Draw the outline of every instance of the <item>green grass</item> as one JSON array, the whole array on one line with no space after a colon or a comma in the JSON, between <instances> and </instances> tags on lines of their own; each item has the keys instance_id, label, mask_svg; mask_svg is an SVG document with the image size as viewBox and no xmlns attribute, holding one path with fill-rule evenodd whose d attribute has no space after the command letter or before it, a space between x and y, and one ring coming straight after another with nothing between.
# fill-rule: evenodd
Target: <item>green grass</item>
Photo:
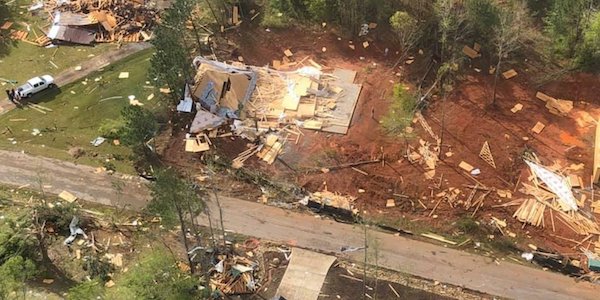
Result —
<instances>
[{"instance_id":1,"label":"green grass","mask_svg":"<svg viewBox=\"0 0 600 300\"><path fill-rule=\"evenodd\" d=\"M55 75L66 69L75 67L80 63L95 56L117 46L113 44L99 44L95 46L61 46L57 48L45 48L18 41L9 50L8 55L4 56L0 55L0 78L11 80L15 80L21 83L33 77L44 74ZM48 15L40 10L35 16L28 13L26 8L19 8L21 6L27 7L32 4L32 1L26 0L17 0L11 7L18 8L12 16L8 19L13 22L11 29L27 31L27 26L21 22L29 24L30 30L27 39L33 42L36 38L35 32L39 36L43 35L41 28L45 28L48 24ZM0 81L0 88L7 89L10 85ZM58 68L54 67L49 61L52 61ZM3 100L5 96L0 96Z\"/></svg>"},{"instance_id":2,"label":"green grass","mask_svg":"<svg viewBox=\"0 0 600 300\"><path fill-rule=\"evenodd\" d=\"M128 95L133 95L149 109L158 112L165 101L159 102L161 95L148 85L148 70L153 49L149 49L133 55L88 76L86 85L81 82L86 79L52 90L48 90L34 96L31 101L53 110L46 114L27 108L14 110L0 117L0 132L4 132L0 138L0 149L18 151L85 164L97 167L104 166L109 159L118 172L133 173L134 171L129 157L132 152L124 146L115 146L110 139L98 147L93 147L89 142L100 135L99 127L108 120L119 120L122 108L129 104ZM77 159L70 156L68 150L72 147L84 148L85 154ZM129 72L129 79L118 79L119 72ZM122 95L122 99L113 99L100 102L101 99ZM31 131L35 128L41 131L42 135L34 136ZM147 97L152 93L156 94L153 100L148 101ZM26 119L26 121L9 121L12 119ZM16 144L8 139L13 138ZM13 132L8 132L7 127Z\"/></svg>"}]
</instances>

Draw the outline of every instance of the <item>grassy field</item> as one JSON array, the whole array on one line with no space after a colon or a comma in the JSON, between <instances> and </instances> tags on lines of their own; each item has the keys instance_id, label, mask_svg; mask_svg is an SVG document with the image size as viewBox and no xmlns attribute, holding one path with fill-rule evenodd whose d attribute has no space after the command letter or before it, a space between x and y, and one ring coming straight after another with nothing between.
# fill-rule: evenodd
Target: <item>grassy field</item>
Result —
<instances>
[{"instance_id":1,"label":"grassy field","mask_svg":"<svg viewBox=\"0 0 600 300\"><path fill-rule=\"evenodd\" d=\"M150 49L133 55L104 69L92 74L85 79L56 89L45 91L33 97L31 101L52 110L45 114L30 108L16 109L0 117L0 132L3 136L0 140L0 149L18 151L85 164L98 167L112 165L120 172L130 173L134 171L129 159L130 153L129 149L121 145L115 145L111 139L96 148L89 143L100 134L100 126L112 120L119 120L121 109L129 104L128 95L134 95L147 109L160 112L162 103L157 100L161 97L148 79L149 60L154 50ZM69 154L68 149L78 146L85 151L84 155L76 159ZM129 79L118 79L120 72L129 72ZM153 99L147 100L151 94L156 95ZM34 135L38 130L42 134Z\"/></svg>"},{"instance_id":2,"label":"grassy field","mask_svg":"<svg viewBox=\"0 0 600 300\"><path fill-rule=\"evenodd\" d=\"M86 60L94 56L116 47L114 44L100 44L93 46L62 46L54 48L46 48L33 45L18 40L9 50L8 54L4 56L0 55L0 78L22 82L32 77L44 74L55 75L68 68L75 67L81 62ZM43 30L47 30L50 24L48 20L49 16L42 10L37 11L33 14L27 11L27 7L33 3L33 1L27 0L17 0L9 6L15 11L8 19L14 23L10 29L28 31L27 40L34 41L37 36L44 36ZM5 82L0 82L1 88L7 89L10 85Z\"/></svg>"}]
</instances>

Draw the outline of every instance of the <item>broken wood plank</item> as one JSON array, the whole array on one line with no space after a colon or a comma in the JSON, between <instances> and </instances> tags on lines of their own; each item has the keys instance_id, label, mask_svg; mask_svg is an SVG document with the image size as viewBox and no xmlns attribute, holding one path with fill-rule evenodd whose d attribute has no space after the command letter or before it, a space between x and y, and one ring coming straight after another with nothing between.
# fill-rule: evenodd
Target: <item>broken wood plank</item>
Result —
<instances>
[{"instance_id":1,"label":"broken wood plank","mask_svg":"<svg viewBox=\"0 0 600 300\"><path fill-rule=\"evenodd\" d=\"M442 236L436 234L430 233L422 233L421 236L436 240L442 242L447 243L452 245L456 245L457 243L453 241L449 240L448 240Z\"/></svg>"},{"instance_id":2,"label":"broken wood plank","mask_svg":"<svg viewBox=\"0 0 600 300\"><path fill-rule=\"evenodd\" d=\"M459 167L467 172L471 173L470 172L475 168L473 166L468 163L467 163L463 161L462 160L459 164Z\"/></svg>"},{"instance_id":3,"label":"broken wood plank","mask_svg":"<svg viewBox=\"0 0 600 300\"><path fill-rule=\"evenodd\" d=\"M511 69L502 73L503 78L507 80L512 78L516 76L517 76L518 73L513 69Z\"/></svg>"},{"instance_id":4,"label":"broken wood plank","mask_svg":"<svg viewBox=\"0 0 600 300\"><path fill-rule=\"evenodd\" d=\"M477 52L477 51L470 47L466 45L463 48L462 52L470 58L473 59L477 58L481 56L481 54Z\"/></svg>"},{"instance_id":5,"label":"broken wood plank","mask_svg":"<svg viewBox=\"0 0 600 300\"><path fill-rule=\"evenodd\" d=\"M543 93L538 91L536 94L536 98L537 98L545 102L546 102L550 100L556 100L556 99L547 95Z\"/></svg>"},{"instance_id":6,"label":"broken wood plank","mask_svg":"<svg viewBox=\"0 0 600 300\"><path fill-rule=\"evenodd\" d=\"M370 175L366 172L357 168L353 167L351 167L351 169L357 172L366 176Z\"/></svg>"}]
</instances>

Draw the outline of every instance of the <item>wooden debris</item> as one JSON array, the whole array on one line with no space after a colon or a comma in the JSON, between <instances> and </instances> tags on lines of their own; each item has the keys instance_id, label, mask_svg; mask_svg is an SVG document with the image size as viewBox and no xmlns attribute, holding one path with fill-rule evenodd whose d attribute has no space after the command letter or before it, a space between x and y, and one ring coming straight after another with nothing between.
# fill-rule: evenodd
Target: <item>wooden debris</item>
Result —
<instances>
[{"instance_id":1,"label":"wooden debris","mask_svg":"<svg viewBox=\"0 0 600 300\"><path fill-rule=\"evenodd\" d=\"M481 56L481 54L472 48L466 45L465 45L462 50L462 52L470 58L473 59L477 58Z\"/></svg>"},{"instance_id":2,"label":"wooden debris","mask_svg":"<svg viewBox=\"0 0 600 300\"><path fill-rule=\"evenodd\" d=\"M547 95L543 93L538 91L536 94L536 98L537 98L545 102L546 102L550 100L554 100L554 98Z\"/></svg>"},{"instance_id":3,"label":"wooden debris","mask_svg":"<svg viewBox=\"0 0 600 300\"><path fill-rule=\"evenodd\" d=\"M185 151L194 153L207 151L211 148L210 147L208 136L205 135L207 134L201 134L193 138L186 139L185 144Z\"/></svg>"},{"instance_id":4,"label":"wooden debris","mask_svg":"<svg viewBox=\"0 0 600 300\"><path fill-rule=\"evenodd\" d=\"M394 207L395 207L395 200L393 199L390 199L386 200L386 206L387 208Z\"/></svg>"},{"instance_id":5,"label":"wooden debris","mask_svg":"<svg viewBox=\"0 0 600 300\"><path fill-rule=\"evenodd\" d=\"M293 56L293 52L289 49L286 49L284 52L285 56L287 57L291 57Z\"/></svg>"},{"instance_id":6,"label":"wooden debris","mask_svg":"<svg viewBox=\"0 0 600 300\"><path fill-rule=\"evenodd\" d=\"M0 27L1 30L6 30L10 29L10 28L13 24L13 22L7 21L1 26Z\"/></svg>"},{"instance_id":7,"label":"wooden debris","mask_svg":"<svg viewBox=\"0 0 600 300\"><path fill-rule=\"evenodd\" d=\"M456 245L457 243L453 241L449 240L448 240L442 236L436 234L430 233L422 233L421 236L436 240L442 242L447 243L452 245Z\"/></svg>"},{"instance_id":8,"label":"wooden debris","mask_svg":"<svg viewBox=\"0 0 600 300\"><path fill-rule=\"evenodd\" d=\"M600 119L598 123L596 126L594 149L593 172L592 178L594 183L597 183L600 179Z\"/></svg>"},{"instance_id":9,"label":"wooden debris","mask_svg":"<svg viewBox=\"0 0 600 300\"><path fill-rule=\"evenodd\" d=\"M422 112L417 111L415 114L415 116L418 121L425 130L436 142L440 140L440 138L434 133L432 129L427 122L421 113Z\"/></svg>"},{"instance_id":10,"label":"wooden debris","mask_svg":"<svg viewBox=\"0 0 600 300\"><path fill-rule=\"evenodd\" d=\"M488 141L485 141L483 145L479 155L484 161L490 165L495 169L496 169L496 166L494 160Z\"/></svg>"},{"instance_id":11,"label":"wooden debris","mask_svg":"<svg viewBox=\"0 0 600 300\"><path fill-rule=\"evenodd\" d=\"M475 168L473 166L463 161L462 160L459 164L459 167L467 172L471 173L470 172Z\"/></svg>"},{"instance_id":12,"label":"wooden debris","mask_svg":"<svg viewBox=\"0 0 600 300\"><path fill-rule=\"evenodd\" d=\"M77 197L69 192L67 191L63 191L57 196L62 199L70 203L71 203L77 200Z\"/></svg>"},{"instance_id":13,"label":"wooden debris","mask_svg":"<svg viewBox=\"0 0 600 300\"><path fill-rule=\"evenodd\" d=\"M508 80L509 79L513 78L513 77L517 76L517 72L513 69L511 69L502 73L503 78Z\"/></svg>"},{"instance_id":14,"label":"wooden debris","mask_svg":"<svg viewBox=\"0 0 600 300\"><path fill-rule=\"evenodd\" d=\"M523 106L521 103L517 103L511 110L512 113L516 113L521 110L522 110Z\"/></svg>"},{"instance_id":15,"label":"wooden debris","mask_svg":"<svg viewBox=\"0 0 600 300\"><path fill-rule=\"evenodd\" d=\"M351 169L357 172L366 176L369 175L368 173L355 167L351 167Z\"/></svg>"},{"instance_id":16,"label":"wooden debris","mask_svg":"<svg viewBox=\"0 0 600 300\"><path fill-rule=\"evenodd\" d=\"M545 127L545 125L543 123L539 122L537 122L535 126L531 129L533 133L540 134Z\"/></svg>"}]
</instances>

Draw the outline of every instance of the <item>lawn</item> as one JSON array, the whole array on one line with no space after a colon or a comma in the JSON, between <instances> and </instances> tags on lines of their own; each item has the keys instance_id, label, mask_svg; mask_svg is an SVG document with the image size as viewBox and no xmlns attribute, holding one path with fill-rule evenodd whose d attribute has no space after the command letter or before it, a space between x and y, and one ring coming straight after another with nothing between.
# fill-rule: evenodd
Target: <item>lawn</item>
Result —
<instances>
[{"instance_id":1,"label":"lawn","mask_svg":"<svg viewBox=\"0 0 600 300\"><path fill-rule=\"evenodd\" d=\"M119 172L131 173L134 171L129 158L131 151L123 145L115 145L113 140L107 140L96 148L90 142L100 135L100 126L112 120L119 120L121 109L129 104L128 95L133 95L147 108L156 112L161 111L165 101L159 102L161 95L148 79L148 70L153 49L149 49L138 53L94 73L82 80L65 86L45 91L33 97L31 101L50 109L46 114L27 107L17 109L0 116L0 149L18 151L85 164L97 167L113 165ZM82 157L74 158L68 152L70 148L79 147L86 151ZM118 79L120 72L129 72L129 78ZM149 101L151 94L156 95Z\"/></svg>"},{"instance_id":2,"label":"lawn","mask_svg":"<svg viewBox=\"0 0 600 300\"><path fill-rule=\"evenodd\" d=\"M22 82L32 77L44 74L55 75L68 68L76 66L81 62L117 46L113 44L100 44L93 46L77 46L71 45L52 48L46 48L37 46L21 41L16 41L14 45L8 48L8 52L5 56L0 52L0 78ZM11 30L15 30L28 31L27 40L34 41L36 37L44 35L42 29L46 30L50 24L48 14L41 9L33 13L27 11L27 7L35 1L27 0L16 0L9 6L13 11L12 15L8 16L7 20L13 22ZM5 89L9 87L7 83L2 81L0 84ZM6 16L0 16L0 26L5 22L1 19Z\"/></svg>"}]
</instances>

